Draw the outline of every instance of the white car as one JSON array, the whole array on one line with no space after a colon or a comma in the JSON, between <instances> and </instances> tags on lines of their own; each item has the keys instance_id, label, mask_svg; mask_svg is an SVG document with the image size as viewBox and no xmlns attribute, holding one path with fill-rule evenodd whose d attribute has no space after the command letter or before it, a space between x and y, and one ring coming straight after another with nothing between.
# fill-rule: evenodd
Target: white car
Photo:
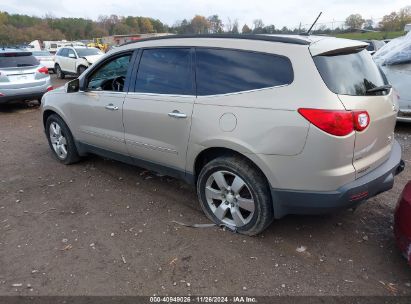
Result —
<instances>
[{"instance_id":1,"label":"white car","mask_svg":"<svg viewBox=\"0 0 411 304\"><path fill-rule=\"evenodd\" d=\"M398 121L411 122L411 45L411 32L406 35L392 40L373 55L374 61L378 64L385 74L390 84L393 86L397 93L399 105L399 111L397 119Z\"/></svg>"},{"instance_id":2,"label":"white car","mask_svg":"<svg viewBox=\"0 0 411 304\"><path fill-rule=\"evenodd\" d=\"M54 73L54 67L55 63L54 61L54 57L50 52L46 51L31 51L32 55L39 61L41 65L45 66L49 71L53 71Z\"/></svg>"},{"instance_id":3,"label":"white car","mask_svg":"<svg viewBox=\"0 0 411 304\"><path fill-rule=\"evenodd\" d=\"M63 79L65 78L65 75L80 75L91 65L105 54L97 48L81 47L61 47L57 52L55 56L55 63L54 68L58 78Z\"/></svg>"}]
</instances>

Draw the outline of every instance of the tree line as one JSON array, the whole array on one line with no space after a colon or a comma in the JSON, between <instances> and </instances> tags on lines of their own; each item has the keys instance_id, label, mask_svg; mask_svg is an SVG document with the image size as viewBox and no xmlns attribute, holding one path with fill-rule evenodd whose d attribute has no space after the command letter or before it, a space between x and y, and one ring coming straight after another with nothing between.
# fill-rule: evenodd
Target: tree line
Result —
<instances>
[{"instance_id":1,"label":"tree line","mask_svg":"<svg viewBox=\"0 0 411 304\"><path fill-rule=\"evenodd\" d=\"M372 19L363 19L360 14L352 14L345 19L345 25L350 29L359 29L374 30L378 30L386 32L395 31L400 31L404 30L405 25L411 23L411 6L406 6L397 12L393 12L387 15L383 16L382 20L379 23L375 24Z\"/></svg>"},{"instance_id":2,"label":"tree line","mask_svg":"<svg viewBox=\"0 0 411 304\"><path fill-rule=\"evenodd\" d=\"M216 14L208 17L197 15L190 19L181 20L170 26L157 19L148 17L134 16L103 15L94 20L79 18L57 18L49 14L42 17L38 17L19 14L11 14L0 11L0 44L12 44L28 42L35 40L80 40L112 35L130 34L161 33L167 32L178 34L203 34L210 33L217 34L222 33L245 34L273 34L277 33L294 34L305 32L307 29L301 26L292 29L285 27L277 28L274 24L265 25L261 19L256 19L250 24L244 24L240 25L238 20L229 18L224 21ZM324 24L317 27L313 33L324 34L340 33L359 29L389 31L402 31L405 24L411 23L411 6L407 6L398 11L385 15L379 23L364 19L358 14L353 14L347 17L344 26L331 29Z\"/></svg>"}]
</instances>

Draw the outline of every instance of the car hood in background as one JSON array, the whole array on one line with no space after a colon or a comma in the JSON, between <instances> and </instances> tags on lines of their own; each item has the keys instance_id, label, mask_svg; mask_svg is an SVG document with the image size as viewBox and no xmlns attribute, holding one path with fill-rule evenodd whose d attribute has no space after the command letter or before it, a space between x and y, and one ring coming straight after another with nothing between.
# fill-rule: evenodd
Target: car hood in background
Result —
<instances>
[{"instance_id":1,"label":"car hood in background","mask_svg":"<svg viewBox=\"0 0 411 304\"><path fill-rule=\"evenodd\" d=\"M397 65L411 63L411 31L406 35L392 40L376 52L373 57L376 63L381 66L390 65Z\"/></svg>"},{"instance_id":2,"label":"car hood in background","mask_svg":"<svg viewBox=\"0 0 411 304\"><path fill-rule=\"evenodd\" d=\"M83 56L82 58L86 59L89 63L93 64L104 55L92 55L90 56Z\"/></svg>"}]
</instances>

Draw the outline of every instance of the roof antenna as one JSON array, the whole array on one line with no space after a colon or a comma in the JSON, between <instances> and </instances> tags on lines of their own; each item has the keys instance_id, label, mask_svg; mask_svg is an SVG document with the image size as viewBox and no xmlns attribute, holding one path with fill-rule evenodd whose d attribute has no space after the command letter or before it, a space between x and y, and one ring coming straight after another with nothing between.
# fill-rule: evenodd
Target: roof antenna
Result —
<instances>
[{"instance_id":1,"label":"roof antenna","mask_svg":"<svg viewBox=\"0 0 411 304\"><path fill-rule=\"evenodd\" d=\"M309 36L310 34L310 33L315 25L322 14L322 13L321 11L317 17L314 22L306 33L300 34L303 35Z\"/></svg>"}]
</instances>

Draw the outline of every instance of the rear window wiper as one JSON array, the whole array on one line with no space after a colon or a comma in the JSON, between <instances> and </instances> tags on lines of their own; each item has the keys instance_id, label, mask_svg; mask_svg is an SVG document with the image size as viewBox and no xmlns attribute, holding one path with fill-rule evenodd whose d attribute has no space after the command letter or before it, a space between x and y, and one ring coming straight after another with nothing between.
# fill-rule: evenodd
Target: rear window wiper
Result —
<instances>
[{"instance_id":1,"label":"rear window wiper","mask_svg":"<svg viewBox=\"0 0 411 304\"><path fill-rule=\"evenodd\" d=\"M380 92L383 91L388 91L393 87L390 85L384 85L376 87L366 90L366 93Z\"/></svg>"}]
</instances>

